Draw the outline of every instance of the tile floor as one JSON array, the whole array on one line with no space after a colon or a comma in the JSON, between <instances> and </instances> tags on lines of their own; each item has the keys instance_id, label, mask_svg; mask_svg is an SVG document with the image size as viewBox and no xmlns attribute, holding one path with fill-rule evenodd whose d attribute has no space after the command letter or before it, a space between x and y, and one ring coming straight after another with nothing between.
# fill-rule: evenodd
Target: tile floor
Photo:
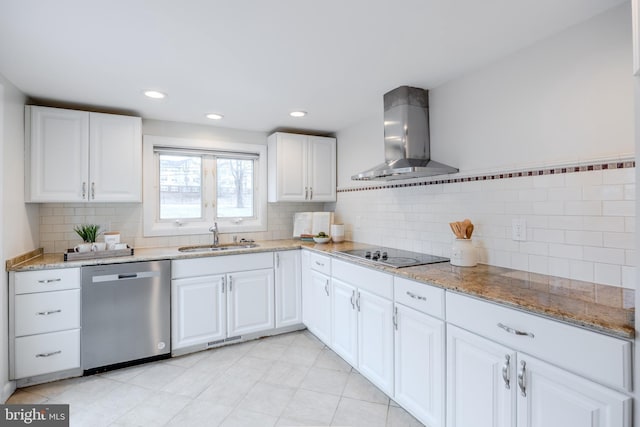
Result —
<instances>
[{"instance_id":1,"label":"tile floor","mask_svg":"<svg viewBox=\"0 0 640 427\"><path fill-rule=\"evenodd\" d=\"M306 330L220 348L92 376L64 380L17 390L7 403L70 403L71 426L112 426L116 427L143 426L328 426L418 426L422 425Z\"/></svg>"}]
</instances>

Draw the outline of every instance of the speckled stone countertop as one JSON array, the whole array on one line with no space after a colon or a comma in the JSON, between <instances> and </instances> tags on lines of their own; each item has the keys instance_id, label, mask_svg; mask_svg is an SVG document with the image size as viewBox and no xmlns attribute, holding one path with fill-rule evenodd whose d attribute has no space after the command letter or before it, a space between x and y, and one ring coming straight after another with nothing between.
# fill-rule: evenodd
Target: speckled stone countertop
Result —
<instances>
[{"instance_id":1,"label":"speckled stone countertop","mask_svg":"<svg viewBox=\"0 0 640 427\"><path fill-rule=\"evenodd\" d=\"M373 265L365 260L361 261L341 255L338 251L370 246L351 242L323 244L310 243L291 240L260 241L258 248L233 250L211 253L183 253L178 251L177 247L136 249L133 256L64 262L62 254L39 254L29 259L19 258L17 264L7 260L7 271L22 271L165 259L181 259L297 249L302 247L321 252L358 264L461 293L590 329L626 339L634 337L634 321L635 303L633 290L491 266L479 264L475 267L457 267L447 263L442 263L397 269L378 265Z\"/></svg>"}]
</instances>

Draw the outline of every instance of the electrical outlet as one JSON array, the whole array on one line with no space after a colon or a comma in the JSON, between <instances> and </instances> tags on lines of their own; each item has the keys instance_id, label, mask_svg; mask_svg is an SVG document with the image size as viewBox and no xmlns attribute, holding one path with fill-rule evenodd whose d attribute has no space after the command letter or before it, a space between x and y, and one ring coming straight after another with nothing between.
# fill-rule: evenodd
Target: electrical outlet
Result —
<instances>
[{"instance_id":1,"label":"electrical outlet","mask_svg":"<svg viewBox=\"0 0 640 427\"><path fill-rule=\"evenodd\" d=\"M512 219L512 240L517 241L526 241L526 219L517 218L519 219Z\"/></svg>"}]
</instances>

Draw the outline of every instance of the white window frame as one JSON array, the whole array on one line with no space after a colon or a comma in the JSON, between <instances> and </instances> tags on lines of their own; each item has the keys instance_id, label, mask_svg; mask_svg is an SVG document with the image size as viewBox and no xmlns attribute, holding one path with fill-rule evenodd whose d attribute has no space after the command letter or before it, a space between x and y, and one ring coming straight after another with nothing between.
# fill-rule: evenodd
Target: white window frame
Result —
<instances>
[{"instance_id":1,"label":"white window frame","mask_svg":"<svg viewBox=\"0 0 640 427\"><path fill-rule=\"evenodd\" d=\"M209 151L222 151L252 154L258 154L258 159L254 162L255 219L239 218L216 218L220 232L227 233L259 232L267 230L267 146L263 145L222 141L214 141L144 135L143 140L143 233L145 237L205 234L209 233L209 228L213 225L213 221L200 221L196 220L174 221L159 220L159 172L154 151L155 147Z\"/></svg>"}]
</instances>

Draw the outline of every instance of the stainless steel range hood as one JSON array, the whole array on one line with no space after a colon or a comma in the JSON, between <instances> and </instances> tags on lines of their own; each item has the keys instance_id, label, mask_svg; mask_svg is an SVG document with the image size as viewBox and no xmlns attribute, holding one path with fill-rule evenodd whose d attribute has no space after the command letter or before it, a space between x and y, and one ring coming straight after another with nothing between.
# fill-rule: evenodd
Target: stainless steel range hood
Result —
<instances>
[{"instance_id":1,"label":"stainless steel range hood","mask_svg":"<svg viewBox=\"0 0 640 427\"><path fill-rule=\"evenodd\" d=\"M352 180L397 180L432 176L459 172L458 169L430 160L430 147L428 103L428 92L423 89L406 86L401 86L389 92L384 95L384 136L385 162L368 170L352 176Z\"/></svg>"}]
</instances>

